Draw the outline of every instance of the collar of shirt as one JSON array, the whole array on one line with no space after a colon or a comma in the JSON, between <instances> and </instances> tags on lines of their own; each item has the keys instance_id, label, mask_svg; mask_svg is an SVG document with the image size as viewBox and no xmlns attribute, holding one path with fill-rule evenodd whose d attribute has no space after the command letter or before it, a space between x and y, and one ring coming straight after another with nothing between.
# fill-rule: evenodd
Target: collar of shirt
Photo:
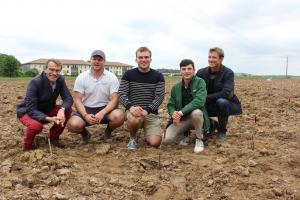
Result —
<instances>
[{"instance_id":1,"label":"collar of shirt","mask_svg":"<svg viewBox=\"0 0 300 200\"><path fill-rule=\"evenodd\" d=\"M108 72L106 72L108 71L104 69L103 72L99 78L100 79L96 79L91 70L90 68L89 71L89 77L90 75L93 79L93 80L97 81L101 80L103 76L107 75Z\"/></svg>"},{"instance_id":2,"label":"collar of shirt","mask_svg":"<svg viewBox=\"0 0 300 200\"><path fill-rule=\"evenodd\" d=\"M50 85L53 91L55 90L56 86L56 82L50 82Z\"/></svg>"}]
</instances>

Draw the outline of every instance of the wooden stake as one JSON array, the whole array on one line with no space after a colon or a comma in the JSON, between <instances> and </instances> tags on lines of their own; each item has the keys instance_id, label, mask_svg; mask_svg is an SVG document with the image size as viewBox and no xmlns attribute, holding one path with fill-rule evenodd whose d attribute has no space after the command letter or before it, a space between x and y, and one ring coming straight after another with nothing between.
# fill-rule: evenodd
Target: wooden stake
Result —
<instances>
[{"instance_id":1,"label":"wooden stake","mask_svg":"<svg viewBox=\"0 0 300 200\"><path fill-rule=\"evenodd\" d=\"M161 141L158 152L158 168L160 171L161 167L160 163L161 161L161 147L165 138L166 130L165 128L163 131L162 141L161 139Z\"/></svg>"}]
</instances>

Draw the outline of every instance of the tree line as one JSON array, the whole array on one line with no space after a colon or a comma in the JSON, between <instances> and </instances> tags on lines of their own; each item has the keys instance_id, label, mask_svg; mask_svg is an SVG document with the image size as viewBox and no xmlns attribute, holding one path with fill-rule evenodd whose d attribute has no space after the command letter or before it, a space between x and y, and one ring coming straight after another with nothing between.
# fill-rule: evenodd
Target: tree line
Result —
<instances>
[{"instance_id":1,"label":"tree line","mask_svg":"<svg viewBox=\"0 0 300 200\"><path fill-rule=\"evenodd\" d=\"M39 73L37 69L32 69L22 70L20 61L12 55L2 54L0 52L0 76L3 77L19 77L23 76L28 77L33 77L37 75ZM156 69L159 71L163 73L171 73L178 74L181 72L177 69L167 69L161 68L163 69Z\"/></svg>"},{"instance_id":2,"label":"tree line","mask_svg":"<svg viewBox=\"0 0 300 200\"><path fill-rule=\"evenodd\" d=\"M0 76L5 77L18 77L22 76L33 77L38 74L38 70L36 69L32 69L24 71L21 68L21 64L19 60L12 55L2 54L0 52Z\"/></svg>"}]
</instances>

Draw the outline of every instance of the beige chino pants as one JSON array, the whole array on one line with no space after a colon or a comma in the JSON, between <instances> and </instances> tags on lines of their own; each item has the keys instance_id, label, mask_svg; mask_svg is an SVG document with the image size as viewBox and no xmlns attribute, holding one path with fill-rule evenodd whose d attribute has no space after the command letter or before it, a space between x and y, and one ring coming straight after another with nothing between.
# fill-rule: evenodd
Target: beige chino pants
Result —
<instances>
[{"instance_id":1,"label":"beige chino pants","mask_svg":"<svg viewBox=\"0 0 300 200\"><path fill-rule=\"evenodd\" d=\"M176 125L173 123L167 128L164 140L163 141L164 144L169 144L178 142L183 136L184 132L189 131L187 130L195 129L197 138L202 139L203 139L203 120L204 122L203 116L203 112L199 109L195 109L197 110L192 111L189 116L185 119L180 121L180 123Z\"/></svg>"}]
</instances>

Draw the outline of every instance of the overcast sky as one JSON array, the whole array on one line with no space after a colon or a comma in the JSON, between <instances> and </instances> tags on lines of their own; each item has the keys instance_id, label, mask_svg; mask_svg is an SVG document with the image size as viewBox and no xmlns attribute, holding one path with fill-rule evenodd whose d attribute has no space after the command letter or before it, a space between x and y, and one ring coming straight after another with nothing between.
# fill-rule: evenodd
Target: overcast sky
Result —
<instances>
[{"instance_id":1,"label":"overcast sky","mask_svg":"<svg viewBox=\"0 0 300 200\"><path fill-rule=\"evenodd\" d=\"M106 54L108 61L115 61L135 65L135 50L141 46L148 46L153 52L152 68L178 68L179 62L186 57L194 60L197 69L207 66L207 52L210 47L218 46L224 49L225 53L224 65L231 68L235 72L239 72L263 75L285 75L286 57L289 56L289 74L300 75L300 1L296 0L218 0L147 0L47 0L0 0L0 53L12 54L23 63L40 58L52 58L88 60L93 49L102 49Z\"/></svg>"}]
</instances>

